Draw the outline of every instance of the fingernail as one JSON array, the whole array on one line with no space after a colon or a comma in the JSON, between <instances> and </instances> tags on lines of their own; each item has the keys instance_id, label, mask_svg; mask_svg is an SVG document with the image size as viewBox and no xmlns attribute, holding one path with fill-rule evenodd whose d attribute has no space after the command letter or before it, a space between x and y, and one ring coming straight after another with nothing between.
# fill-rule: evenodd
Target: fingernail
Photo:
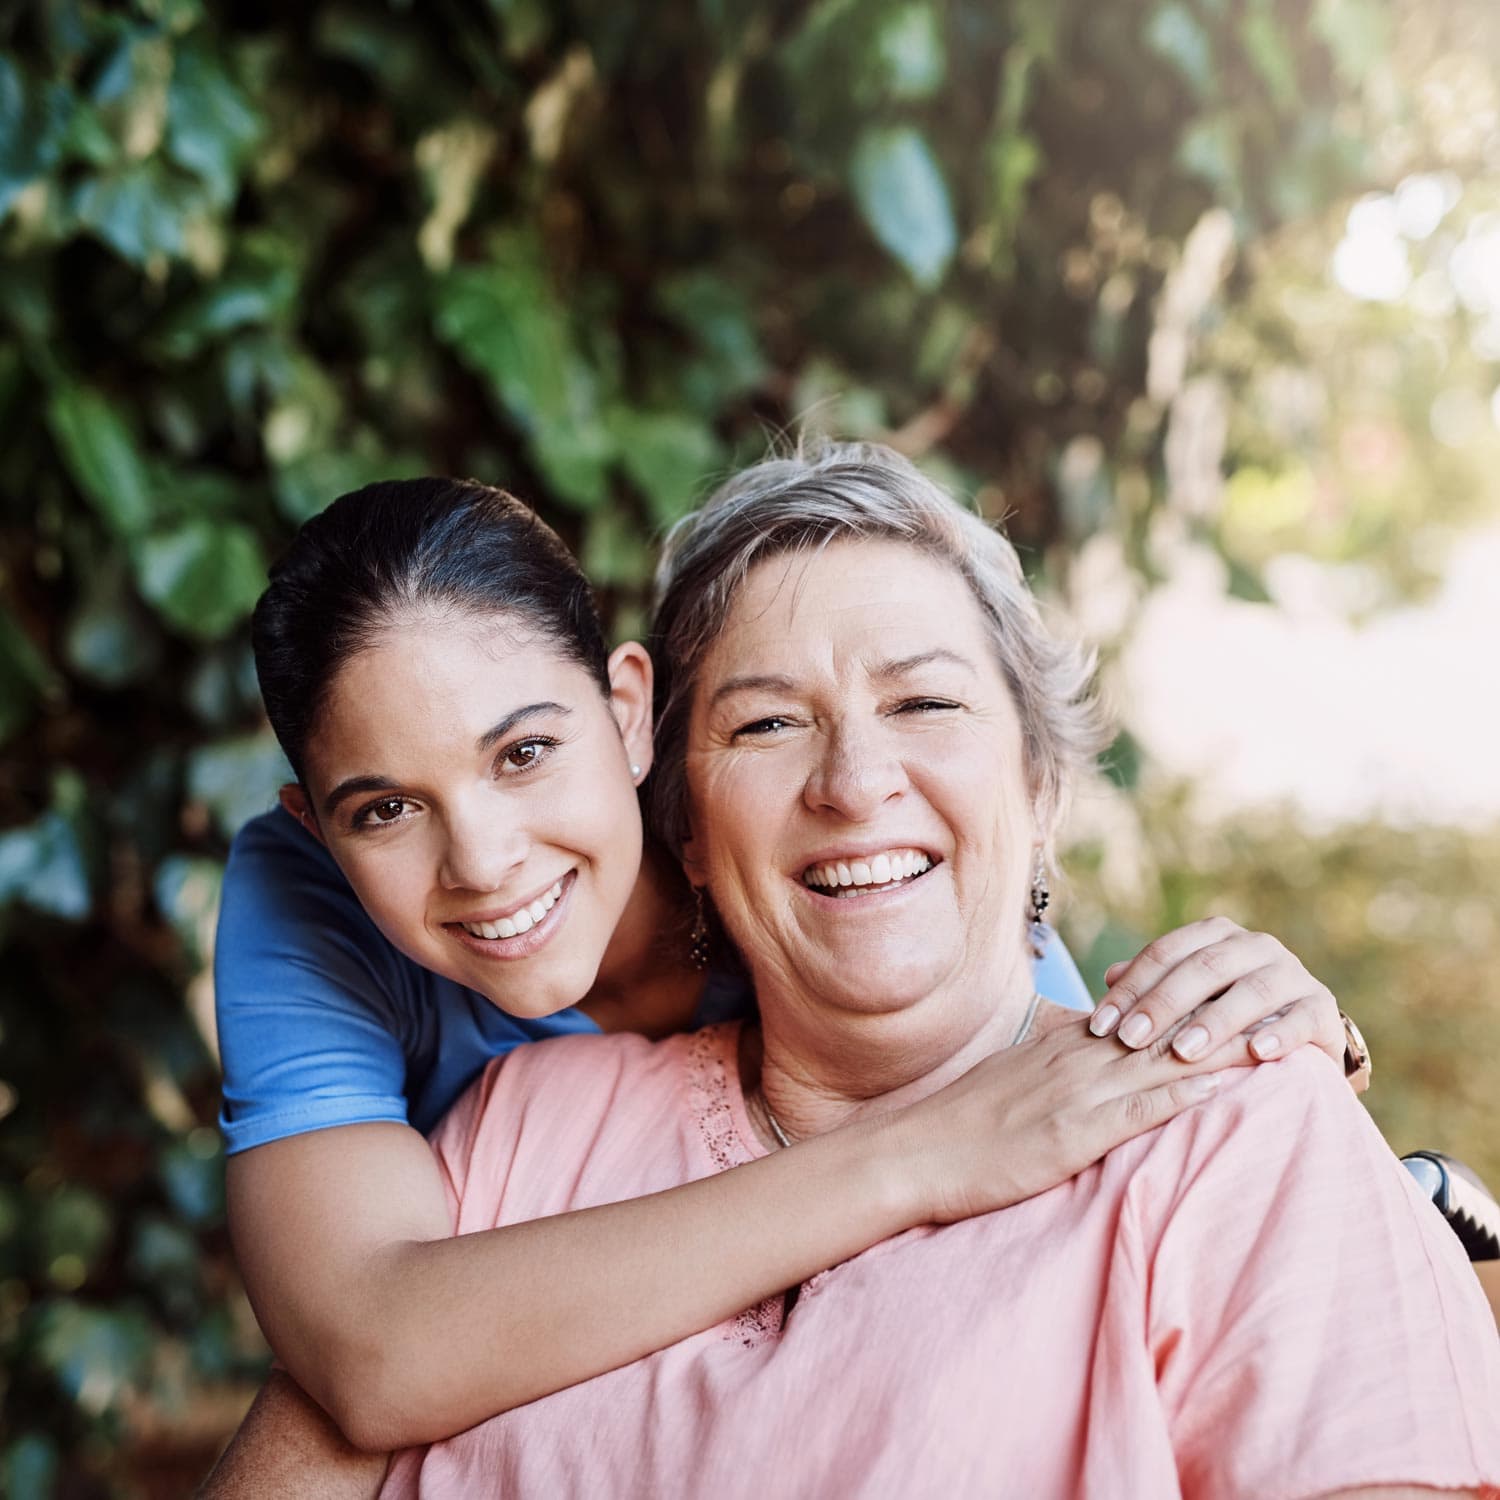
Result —
<instances>
[{"instance_id":1,"label":"fingernail","mask_svg":"<svg viewBox=\"0 0 1500 1500\"><path fill-rule=\"evenodd\" d=\"M1215 1093L1220 1086L1223 1076L1219 1073L1208 1073L1188 1080L1188 1090L1191 1095L1198 1098L1205 1098Z\"/></svg>"},{"instance_id":2,"label":"fingernail","mask_svg":"<svg viewBox=\"0 0 1500 1500\"><path fill-rule=\"evenodd\" d=\"M1209 1040L1209 1035L1206 1029L1200 1025L1194 1025L1176 1037L1172 1043L1173 1049L1177 1056L1185 1060L1195 1059L1202 1054Z\"/></svg>"},{"instance_id":3,"label":"fingernail","mask_svg":"<svg viewBox=\"0 0 1500 1500\"><path fill-rule=\"evenodd\" d=\"M1282 1045L1279 1038L1273 1033L1263 1032L1258 1034L1251 1040L1250 1049L1260 1060L1268 1060L1275 1057L1280 1053Z\"/></svg>"},{"instance_id":4,"label":"fingernail","mask_svg":"<svg viewBox=\"0 0 1500 1500\"><path fill-rule=\"evenodd\" d=\"M1137 1047L1149 1040L1152 1032L1152 1024L1148 1015L1137 1012L1131 1014L1121 1025L1118 1032L1119 1039L1127 1046Z\"/></svg>"},{"instance_id":5,"label":"fingernail","mask_svg":"<svg viewBox=\"0 0 1500 1500\"><path fill-rule=\"evenodd\" d=\"M1094 1036L1103 1036L1108 1034L1119 1020L1120 1012L1115 1005L1106 1003L1094 1010L1087 1025Z\"/></svg>"}]
</instances>

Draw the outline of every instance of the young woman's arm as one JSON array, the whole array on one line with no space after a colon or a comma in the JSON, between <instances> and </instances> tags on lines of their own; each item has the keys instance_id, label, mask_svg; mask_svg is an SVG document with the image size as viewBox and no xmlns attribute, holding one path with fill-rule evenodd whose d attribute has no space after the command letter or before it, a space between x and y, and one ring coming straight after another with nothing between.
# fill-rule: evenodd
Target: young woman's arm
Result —
<instances>
[{"instance_id":1,"label":"young woman's arm","mask_svg":"<svg viewBox=\"0 0 1500 1500\"><path fill-rule=\"evenodd\" d=\"M422 1137L402 1126L366 1125L319 1131L242 1153L229 1163L230 1214L241 1267L259 1318L284 1364L358 1447L377 1450L430 1441L671 1344L908 1227L995 1210L1060 1183L1122 1141L1158 1125L1202 1096L1195 1075L1243 1060L1243 1044L1189 1066L1158 1047L1138 1054L1089 1038L1081 1018L1031 1043L997 1054L922 1104L807 1141L716 1176L652 1196L454 1238L441 1169Z\"/></svg>"}]
</instances>

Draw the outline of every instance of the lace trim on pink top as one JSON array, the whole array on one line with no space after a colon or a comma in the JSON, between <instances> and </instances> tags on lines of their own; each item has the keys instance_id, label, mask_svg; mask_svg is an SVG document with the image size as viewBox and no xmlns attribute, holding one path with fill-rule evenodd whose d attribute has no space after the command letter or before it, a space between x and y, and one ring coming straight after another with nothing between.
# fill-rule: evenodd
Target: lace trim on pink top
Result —
<instances>
[{"instance_id":1,"label":"lace trim on pink top","mask_svg":"<svg viewBox=\"0 0 1500 1500\"><path fill-rule=\"evenodd\" d=\"M702 1029L690 1038L686 1059L689 1109L716 1170L726 1170L765 1154L753 1141L738 1081L730 1069L737 1065L738 1021ZM750 1347L779 1337L784 1321L783 1296L777 1295L737 1314L723 1325L723 1337Z\"/></svg>"}]
</instances>

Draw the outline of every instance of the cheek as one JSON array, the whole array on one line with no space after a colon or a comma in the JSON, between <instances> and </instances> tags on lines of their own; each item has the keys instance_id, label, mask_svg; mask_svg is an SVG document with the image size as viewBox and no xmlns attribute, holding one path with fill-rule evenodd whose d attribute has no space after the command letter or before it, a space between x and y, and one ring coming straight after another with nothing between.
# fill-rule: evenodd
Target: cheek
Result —
<instances>
[{"instance_id":1,"label":"cheek","mask_svg":"<svg viewBox=\"0 0 1500 1500\"><path fill-rule=\"evenodd\" d=\"M386 935L417 931L423 926L426 897L431 881L423 871L424 860L411 849L385 851L378 857L365 855L343 863L344 872L362 905Z\"/></svg>"}]
</instances>

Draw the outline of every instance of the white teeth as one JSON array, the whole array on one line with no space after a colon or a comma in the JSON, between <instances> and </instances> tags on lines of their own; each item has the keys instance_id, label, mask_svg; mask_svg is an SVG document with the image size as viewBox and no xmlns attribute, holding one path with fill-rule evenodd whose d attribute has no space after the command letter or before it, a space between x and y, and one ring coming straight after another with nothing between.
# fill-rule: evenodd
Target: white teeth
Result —
<instances>
[{"instance_id":1,"label":"white teeth","mask_svg":"<svg viewBox=\"0 0 1500 1500\"><path fill-rule=\"evenodd\" d=\"M931 859L916 851L892 851L873 856L866 860L834 861L810 867L804 872L803 879L807 885L842 893L844 888L855 887L850 894L861 894L868 889L891 886L926 871L931 867Z\"/></svg>"},{"instance_id":2,"label":"white teeth","mask_svg":"<svg viewBox=\"0 0 1500 1500\"><path fill-rule=\"evenodd\" d=\"M562 881L558 881L546 892L527 906L523 906L509 916L486 922L466 922L461 924L472 935L486 939L511 938L527 931L541 921L560 898L562 891Z\"/></svg>"}]
</instances>

